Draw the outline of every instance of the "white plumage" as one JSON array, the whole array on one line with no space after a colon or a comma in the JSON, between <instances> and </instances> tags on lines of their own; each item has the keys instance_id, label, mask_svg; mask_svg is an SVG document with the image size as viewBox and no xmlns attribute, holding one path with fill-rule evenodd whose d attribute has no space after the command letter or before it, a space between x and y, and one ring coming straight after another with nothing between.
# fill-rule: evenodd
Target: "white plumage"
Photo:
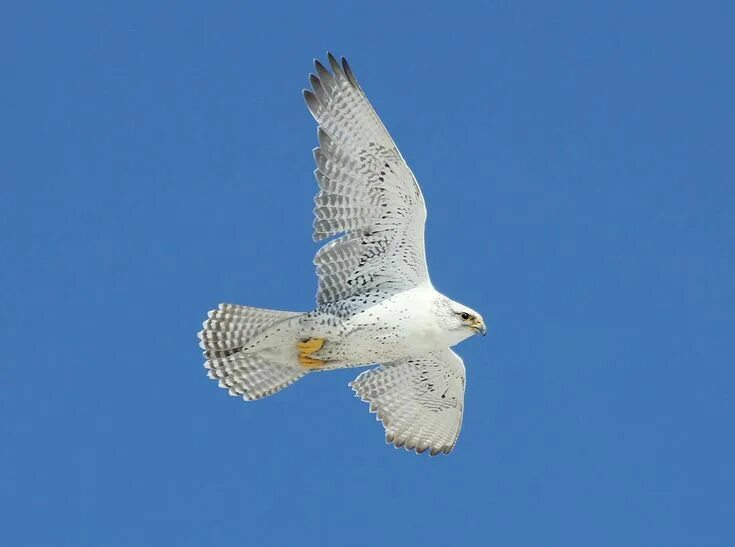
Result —
<instances>
[{"instance_id":1,"label":"white plumage","mask_svg":"<svg viewBox=\"0 0 735 547\"><path fill-rule=\"evenodd\" d=\"M367 402L386 428L386 440L396 446L430 454L449 453L455 445L462 424L465 370L461 359L449 348L477 332L485 333L484 322L478 313L438 293L431 284L426 264L424 246L425 204L417 181L364 94L345 59L340 63L329 53L331 72L315 60L316 74L309 75L312 89L303 91L307 106L319 125L315 175L320 189L315 199L314 240L338 236L318 250L314 260L319 281L316 308L309 313L285 312L225 304L210 313L199 335L210 375L232 394L252 400L274 394L310 372L383 363L359 376L350 384L360 398Z\"/></svg>"},{"instance_id":2,"label":"white plumage","mask_svg":"<svg viewBox=\"0 0 735 547\"><path fill-rule=\"evenodd\" d=\"M363 401L370 403L370 412L375 412L385 427L387 441L421 453L430 448L430 454L448 453L453 449L462 423L465 380L465 370L462 360L452 350L446 349L442 351L431 352L413 359L405 359L361 373L350 385Z\"/></svg>"}]
</instances>

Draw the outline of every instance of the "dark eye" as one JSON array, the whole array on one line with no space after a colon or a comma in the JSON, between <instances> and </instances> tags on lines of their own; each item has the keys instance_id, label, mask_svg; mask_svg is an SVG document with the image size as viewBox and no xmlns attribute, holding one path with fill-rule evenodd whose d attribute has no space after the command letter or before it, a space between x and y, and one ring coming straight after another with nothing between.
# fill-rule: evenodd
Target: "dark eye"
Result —
<instances>
[{"instance_id":1,"label":"dark eye","mask_svg":"<svg viewBox=\"0 0 735 547\"><path fill-rule=\"evenodd\" d=\"M471 317L470 316L468 313L464 312L460 315L463 320L467 320Z\"/></svg>"}]
</instances>

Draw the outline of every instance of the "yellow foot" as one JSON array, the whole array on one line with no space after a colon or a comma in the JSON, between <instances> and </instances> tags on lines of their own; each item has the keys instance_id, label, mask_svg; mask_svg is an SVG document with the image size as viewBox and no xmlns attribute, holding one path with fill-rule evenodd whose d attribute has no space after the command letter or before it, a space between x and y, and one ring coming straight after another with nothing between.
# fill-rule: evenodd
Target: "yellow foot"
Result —
<instances>
[{"instance_id":1,"label":"yellow foot","mask_svg":"<svg viewBox=\"0 0 735 547\"><path fill-rule=\"evenodd\" d=\"M309 338L311 339L304 340L296 344L298 350L300 354L304 355L308 355L313 353L317 351L323 347L325 340L321 338Z\"/></svg>"},{"instance_id":2,"label":"yellow foot","mask_svg":"<svg viewBox=\"0 0 735 547\"><path fill-rule=\"evenodd\" d=\"M297 343L296 346L299 353L298 358L301 365L306 368L319 368L327 362L325 361L311 357L310 355L322 348L324 344L325 340L321 338L312 338Z\"/></svg>"},{"instance_id":3,"label":"yellow foot","mask_svg":"<svg viewBox=\"0 0 735 547\"><path fill-rule=\"evenodd\" d=\"M322 360L311 358L307 356L303 355L299 355L299 361L302 367L309 368L320 368L327 362Z\"/></svg>"}]
</instances>

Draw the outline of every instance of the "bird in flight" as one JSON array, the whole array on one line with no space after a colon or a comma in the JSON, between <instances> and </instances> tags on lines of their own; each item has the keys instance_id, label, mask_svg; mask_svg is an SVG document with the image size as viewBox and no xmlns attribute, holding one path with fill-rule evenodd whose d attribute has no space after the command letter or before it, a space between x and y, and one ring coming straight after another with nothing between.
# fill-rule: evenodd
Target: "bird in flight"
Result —
<instances>
[{"instance_id":1,"label":"bird in flight","mask_svg":"<svg viewBox=\"0 0 735 547\"><path fill-rule=\"evenodd\" d=\"M425 257L424 234L426 211L423 197L415 177L357 81L346 59L339 61L330 53L327 58L331 71L315 59L315 73L310 75L311 89L303 92L307 107L318 124L318 147L314 151L319 191L315 198L313 237L316 241L333 238L321 247L314 259L318 281L315 309L303 313L224 304L209 313L199 337L209 375L232 395L252 401L274 394L312 372L379 364L361 374L349 385L383 424L387 442L419 453L448 454L456 444L462 421L466 371L462 359L449 348L477 333L487 333L481 314L437 292L430 281Z\"/></svg>"}]
</instances>

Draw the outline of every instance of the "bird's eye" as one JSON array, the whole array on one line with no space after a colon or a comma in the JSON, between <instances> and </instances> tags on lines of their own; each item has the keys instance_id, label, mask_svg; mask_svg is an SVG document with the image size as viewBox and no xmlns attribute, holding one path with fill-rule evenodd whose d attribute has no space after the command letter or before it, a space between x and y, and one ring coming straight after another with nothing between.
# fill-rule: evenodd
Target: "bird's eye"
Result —
<instances>
[{"instance_id":1,"label":"bird's eye","mask_svg":"<svg viewBox=\"0 0 735 547\"><path fill-rule=\"evenodd\" d=\"M460 315L463 320L467 320L471 317L470 316L468 313L464 312Z\"/></svg>"}]
</instances>

